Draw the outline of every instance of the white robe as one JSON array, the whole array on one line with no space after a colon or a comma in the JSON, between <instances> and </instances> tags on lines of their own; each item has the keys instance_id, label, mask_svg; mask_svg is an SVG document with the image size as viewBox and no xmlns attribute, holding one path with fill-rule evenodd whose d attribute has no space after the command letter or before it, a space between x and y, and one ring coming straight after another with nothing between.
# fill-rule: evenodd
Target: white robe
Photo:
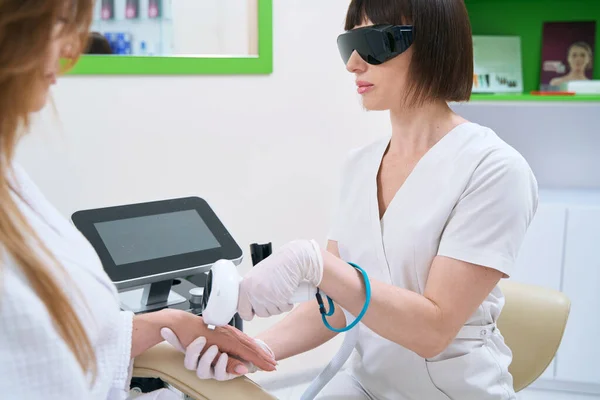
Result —
<instances>
[{"instance_id":1,"label":"white robe","mask_svg":"<svg viewBox=\"0 0 600 400\"><path fill-rule=\"evenodd\" d=\"M12 259L5 257L0 270L0 398L24 400L62 400L73 399L98 400L127 398L132 366L131 351L133 313L120 311L116 289L104 270L93 248L74 226L55 209L21 168L16 165L16 187L26 203L14 196L21 210L41 240L57 259L69 276L69 280L58 278L82 320L94 348L97 359L97 377L94 385L90 387L88 377L84 375L75 358L56 330L43 302L36 294L21 270ZM138 398L176 399L173 393L161 390L160 395L156 392ZM87 303L88 310L83 306L82 299Z\"/></svg>"}]
</instances>

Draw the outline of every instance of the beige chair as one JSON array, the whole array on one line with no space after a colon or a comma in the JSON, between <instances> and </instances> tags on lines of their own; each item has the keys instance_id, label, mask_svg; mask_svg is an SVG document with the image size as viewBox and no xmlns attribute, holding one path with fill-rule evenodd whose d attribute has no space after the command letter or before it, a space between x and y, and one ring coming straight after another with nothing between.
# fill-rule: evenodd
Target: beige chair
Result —
<instances>
[{"instance_id":1,"label":"beige chair","mask_svg":"<svg viewBox=\"0 0 600 400\"><path fill-rule=\"evenodd\" d=\"M498 327L506 342L513 352L513 361L509 369L513 377L515 390L520 391L536 380L546 369L553 359L562 339L570 310L570 300L561 292L536 286L527 285L507 280L501 282L500 286L506 298L506 304L499 318Z\"/></svg>"},{"instance_id":2,"label":"beige chair","mask_svg":"<svg viewBox=\"0 0 600 400\"><path fill-rule=\"evenodd\" d=\"M254 382L244 376L224 383L213 380L201 380L197 378L194 372L185 369L183 362L183 354L165 342L163 342L147 351L135 359L133 373L133 377L144 378L158 378L195 400L205 400L224 399L233 400L240 399L277 400L274 396L270 395Z\"/></svg>"},{"instance_id":3,"label":"beige chair","mask_svg":"<svg viewBox=\"0 0 600 400\"><path fill-rule=\"evenodd\" d=\"M513 354L513 361L509 369L514 379L514 389L519 391L531 384L543 373L554 357L562 338L570 310L570 301L563 293L535 286L521 284L510 281L503 281L500 286L507 300L498 322L498 326ZM185 370L183 363L183 354L163 342L135 359L133 376L159 378L196 400L237 399L274 400L275 398L245 376L225 383L210 380L199 380L192 371Z\"/></svg>"}]
</instances>

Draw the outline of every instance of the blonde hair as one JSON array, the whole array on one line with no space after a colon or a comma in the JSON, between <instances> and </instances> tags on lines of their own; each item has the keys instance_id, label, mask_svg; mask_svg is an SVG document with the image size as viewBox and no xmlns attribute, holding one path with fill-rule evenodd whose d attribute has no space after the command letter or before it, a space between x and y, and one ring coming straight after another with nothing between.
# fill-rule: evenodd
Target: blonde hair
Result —
<instances>
[{"instance_id":1,"label":"blonde hair","mask_svg":"<svg viewBox=\"0 0 600 400\"><path fill-rule=\"evenodd\" d=\"M21 212L11 193L16 193L8 178L12 175L12 162L17 144L21 136L30 127L30 114L34 106L31 100L38 98L37 94L45 73L45 58L52 42L57 21L64 17L66 22L60 34L72 38L74 59L78 56L87 40L87 34L92 16L93 0L46 0L42 1L20 0L0 0L0 243L5 256L11 257L21 269L39 298L44 302L58 332L70 349L83 371L90 374L94 381L96 374L96 358L93 348L82 323L47 260L56 264L54 270L64 271L48 250L41 242Z\"/></svg>"}]
</instances>

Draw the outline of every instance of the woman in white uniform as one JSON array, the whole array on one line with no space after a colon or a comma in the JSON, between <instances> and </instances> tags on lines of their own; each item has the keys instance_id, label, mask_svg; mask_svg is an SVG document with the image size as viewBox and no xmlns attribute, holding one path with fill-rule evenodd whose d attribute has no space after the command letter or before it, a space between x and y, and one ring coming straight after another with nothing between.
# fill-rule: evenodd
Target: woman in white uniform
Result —
<instances>
[{"instance_id":1,"label":"woman in white uniform","mask_svg":"<svg viewBox=\"0 0 600 400\"><path fill-rule=\"evenodd\" d=\"M127 397L133 358L163 340L161 331L177 335L183 344L200 350L207 344L229 347L235 355L267 370L273 370L275 362L255 341L229 326L210 331L201 318L182 311L166 310L144 315L120 312L116 289L103 269L94 250L81 234L49 203L22 169L11 162L21 133L27 129L31 113L44 107L50 85L56 80L60 56L74 56L84 43L91 18L93 2L86 0L2 0L0 4L0 241L3 261L0 265L0 398L26 400L103 400L109 398L119 399ZM240 361L222 357L221 370L245 372L247 367ZM162 390L143 396L155 399L177 399L174 393ZM57 176L57 184L65 183Z\"/></svg>"},{"instance_id":2,"label":"woman in white uniform","mask_svg":"<svg viewBox=\"0 0 600 400\"><path fill-rule=\"evenodd\" d=\"M328 321L337 329L347 325L340 307L357 317L367 300L363 276L347 263L355 263L369 274L372 296L366 313L360 322L357 355L348 369L335 377L321 394L323 399L454 400L501 400L516 399L508 367L513 357L496 325L505 300L497 284L512 273L517 255L538 203L536 180L524 158L489 129L466 120L449 109L448 102L469 100L472 85L473 61L471 28L463 0L353 0L347 13L346 32L337 40L347 70L356 76L358 91L367 110L390 110L391 134L349 154L343 173L339 203L325 252L313 241L290 242L250 271L241 284L239 311L242 318L264 317L291 310L289 300L301 281L308 280L334 300L337 311ZM313 349L337 335L324 326L316 301L300 305L276 326L260 335L279 360Z\"/></svg>"}]
</instances>

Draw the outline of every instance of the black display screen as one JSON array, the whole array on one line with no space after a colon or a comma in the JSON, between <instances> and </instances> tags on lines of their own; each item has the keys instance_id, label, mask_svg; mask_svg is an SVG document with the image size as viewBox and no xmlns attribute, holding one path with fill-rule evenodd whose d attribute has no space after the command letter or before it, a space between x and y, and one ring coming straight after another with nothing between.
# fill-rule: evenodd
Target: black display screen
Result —
<instances>
[{"instance_id":1,"label":"black display screen","mask_svg":"<svg viewBox=\"0 0 600 400\"><path fill-rule=\"evenodd\" d=\"M94 224L111 257L116 265L121 265L207 250L217 248L220 244L196 210L181 211L112 221L100 222Z\"/></svg>"},{"instance_id":2,"label":"black display screen","mask_svg":"<svg viewBox=\"0 0 600 400\"><path fill-rule=\"evenodd\" d=\"M197 197L181 198L78 211L72 215L73 222L95 249L108 275L118 285L135 285L136 279L154 277L158 280L163 279L164 275L173 272L191 274L210 266L220 259L241 260L243 254L241 249L205 200Z\"/></svg>"}]
</instances>

